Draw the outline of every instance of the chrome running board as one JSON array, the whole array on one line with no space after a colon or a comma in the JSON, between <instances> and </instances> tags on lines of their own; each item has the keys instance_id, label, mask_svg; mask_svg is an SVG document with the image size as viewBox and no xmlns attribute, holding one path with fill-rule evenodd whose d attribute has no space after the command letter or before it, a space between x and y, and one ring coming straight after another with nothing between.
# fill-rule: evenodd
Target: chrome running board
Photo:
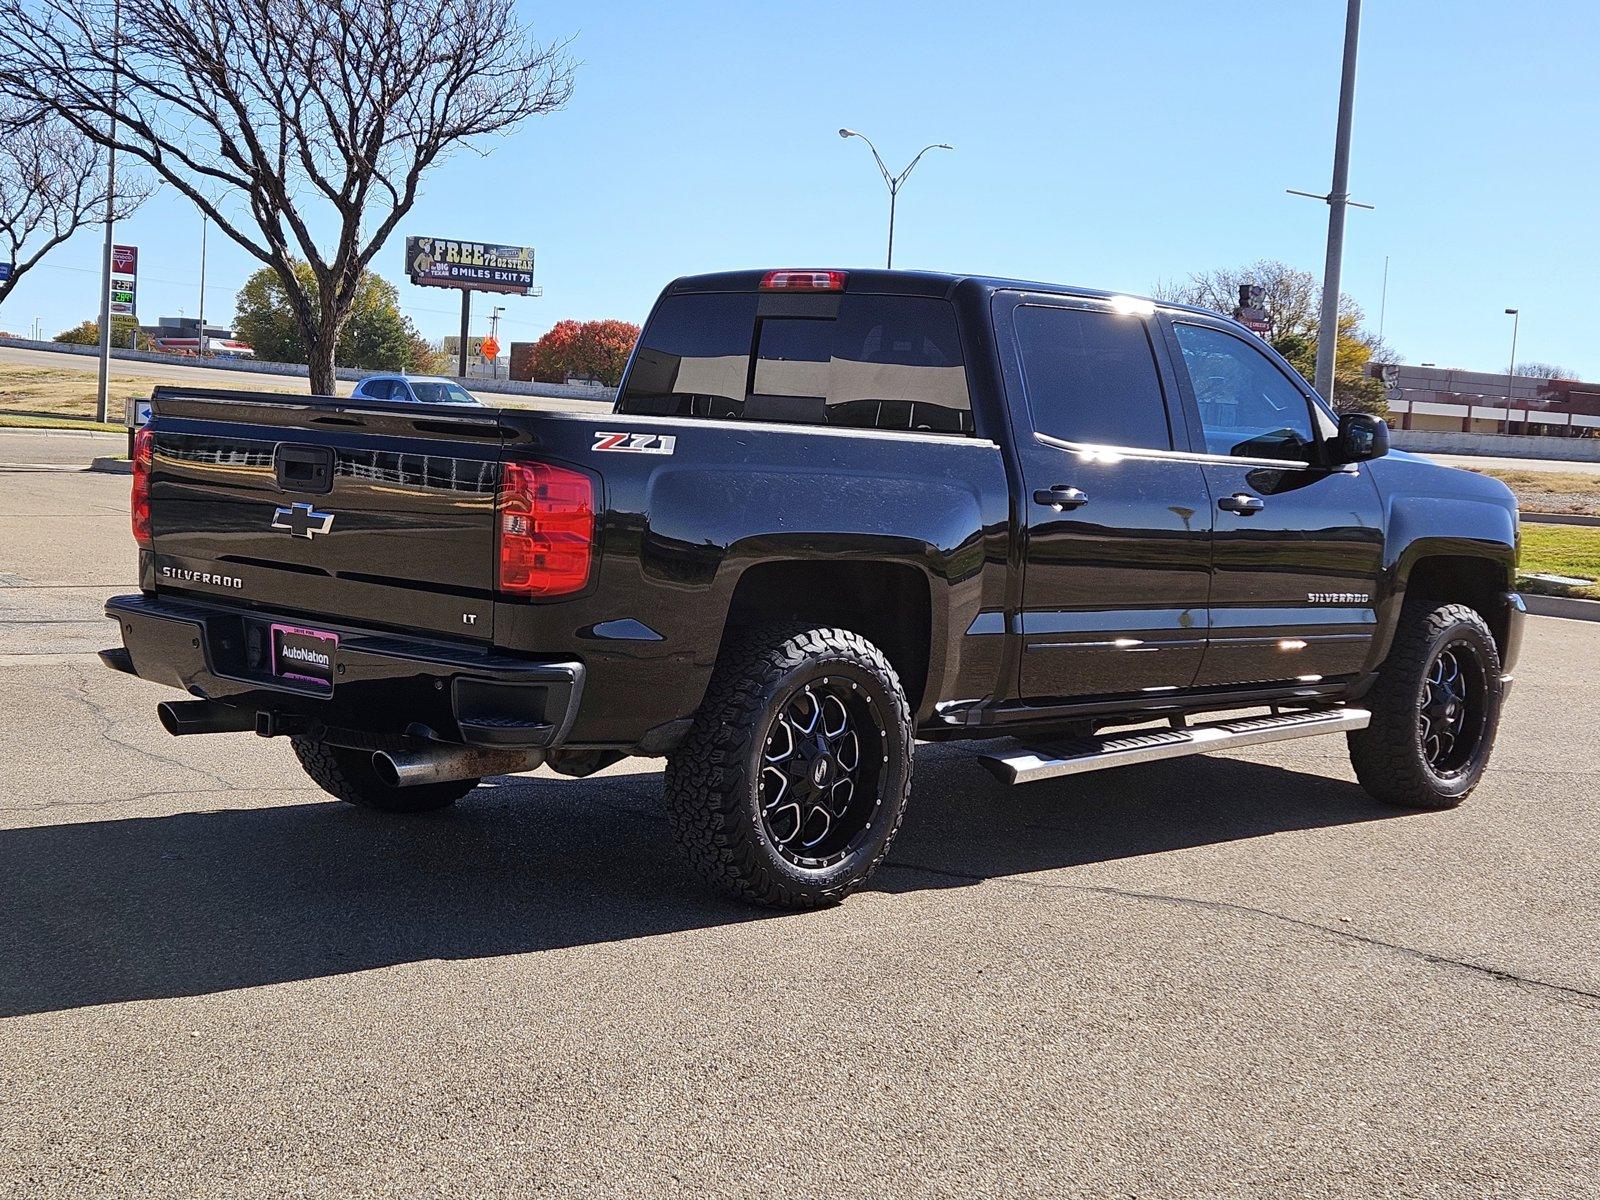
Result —
<instances>
[{"instance_id":1,"label":"chrome running board","mask_svg":"<svg viewBox=\"0 0 1600 1200\"><path fill-rule=\"evenodd\" d=\"M1059 741L1038 747L1021 746L980 757L979 762L1004 783L1021 784L1134 764L1312 736L1364 729L1372 718L1366 709L1345 707L1236 719L1171 729L1139 730Z\"/></svg>"}]
</instances>

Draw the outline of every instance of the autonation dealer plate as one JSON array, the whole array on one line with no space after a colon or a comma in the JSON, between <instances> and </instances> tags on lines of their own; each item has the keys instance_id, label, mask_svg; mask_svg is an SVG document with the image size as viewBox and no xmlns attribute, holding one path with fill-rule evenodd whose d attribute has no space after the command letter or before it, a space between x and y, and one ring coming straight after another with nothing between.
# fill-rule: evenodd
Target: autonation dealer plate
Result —
<instances>
[{"instance_id":1,"label":"autonation dealer plate","mask_svg":"<svg viewBox=\"0 0 1600 1200\"><path fill-rule=\"evenodd\" d=\"M338 635L284 624L274 624L271 628L273 673L282 678L331 690L333 685L334 657L338 642Z\"/></svg>"}]
</instances>

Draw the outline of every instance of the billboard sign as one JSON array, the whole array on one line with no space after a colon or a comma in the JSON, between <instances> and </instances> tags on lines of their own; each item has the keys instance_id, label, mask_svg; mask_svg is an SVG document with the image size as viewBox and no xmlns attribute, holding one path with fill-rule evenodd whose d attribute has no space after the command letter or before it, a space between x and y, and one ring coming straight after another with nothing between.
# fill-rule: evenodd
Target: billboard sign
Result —
<instances>
[{"instance_id":1,"label":"billboard sign","mask_svg":"<svg viewBox=\"0 0 1600 1200\"><path fill-rule=\"evenodd\" d=\"M138 248L132 246L114 245L112 249L112 270L110 284L110 313L114 315L136 316L136 284L138 261Z\"/></svg>"},{"instance_id":2,"label":"billboard sign","mask_svg":"<svg viewBox=\"0 0 1600 1200\"><path fill-rule=\"evenodd\" d=\"M0 282L8 281L11 278L13 270L13 264L9 262L0 262Z\"/></svg>"},{"instance_id":3,"label":"billboard sign","mask_svg":"<svg viewBox=\"0 0 1600 1200\"><path fill-rule=\"evenodd\" d=\"M534 249L530 247L430 238L406 238L406 272L412 283L418 285L528 295L534 287Z\"/></svg>"}]
</instances>

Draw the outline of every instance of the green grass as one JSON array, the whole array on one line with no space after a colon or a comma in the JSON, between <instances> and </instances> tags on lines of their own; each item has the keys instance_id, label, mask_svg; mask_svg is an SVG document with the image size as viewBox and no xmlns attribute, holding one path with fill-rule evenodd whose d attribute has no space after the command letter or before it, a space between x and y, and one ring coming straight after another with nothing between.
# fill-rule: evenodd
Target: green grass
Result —
<instances>
[{"instance_id":1,"label":"green grass","mask_svg":"<svg viewBox=\"0 0 1600 1200\"><path fill-rule=\"evenodd\" d=\"M115 432L126 432L123 424L104 423L86 419L56 417L37 414L0 412L0 428L22 428L80 430Z\"/></svg>"},{"instance_id":2,"label":"green grass","mask_svg":"<svg viewBox=\"0 0 1600 1200\"><path fill-rule=\"evenodd\" d=\"M1600 474L1478 468L1467 468L1496 478L1511 488L1523 510L1534 512L1600 515Z\"/></svg>"},{"instance_id":3,"label":"green grass","mask_svg":"<svg viewBox=\"0 0 1600 1200\"><path fill-rule=\"evenodd\" d=\"M1522 528L1520 571L1546 573L1600 580L1600 527L1525 524ZM1526 590L1539 594L1576 596L1591 599L1600 599L1600 584L1571 588L1525 579L1519 586L1526 586Z\"/></svg>"}]
</instances>

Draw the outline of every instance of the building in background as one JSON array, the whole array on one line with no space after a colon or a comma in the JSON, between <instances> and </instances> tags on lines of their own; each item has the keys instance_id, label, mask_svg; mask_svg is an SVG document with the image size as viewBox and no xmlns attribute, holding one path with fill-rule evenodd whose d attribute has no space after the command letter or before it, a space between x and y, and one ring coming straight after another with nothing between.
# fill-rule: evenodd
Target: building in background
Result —
<instances>
[{"instance_id":1,"label":"building in background","mask_svg":"<svg viewBox=\"0 0 1600 1200\"><path fill-rule=\"evenodd\" d=\"M155 326L142 326L140 331L156 349L171 353L194 356L201 352L200 327L198 318L178 317L160 317ZM210 357L254 358L253 350L248 344L236 339L231 329L214 325L208 322L205 328L205 352Z\"/></svg>"},{"instance_id":2,"label":"building in background","mask_svg":"<svg viewBox=\"0 0 1600 1200\"><path fill-rule=\"evenodd\" d=\"M1497 434L1578 437L1600 437L1600 383L1508 376L1504 373L1477 372L1427 366L1372 363L1369 368L1370 375L1385 381L1391 426L1401 429Z\"/></svg>"}]
</instances>

